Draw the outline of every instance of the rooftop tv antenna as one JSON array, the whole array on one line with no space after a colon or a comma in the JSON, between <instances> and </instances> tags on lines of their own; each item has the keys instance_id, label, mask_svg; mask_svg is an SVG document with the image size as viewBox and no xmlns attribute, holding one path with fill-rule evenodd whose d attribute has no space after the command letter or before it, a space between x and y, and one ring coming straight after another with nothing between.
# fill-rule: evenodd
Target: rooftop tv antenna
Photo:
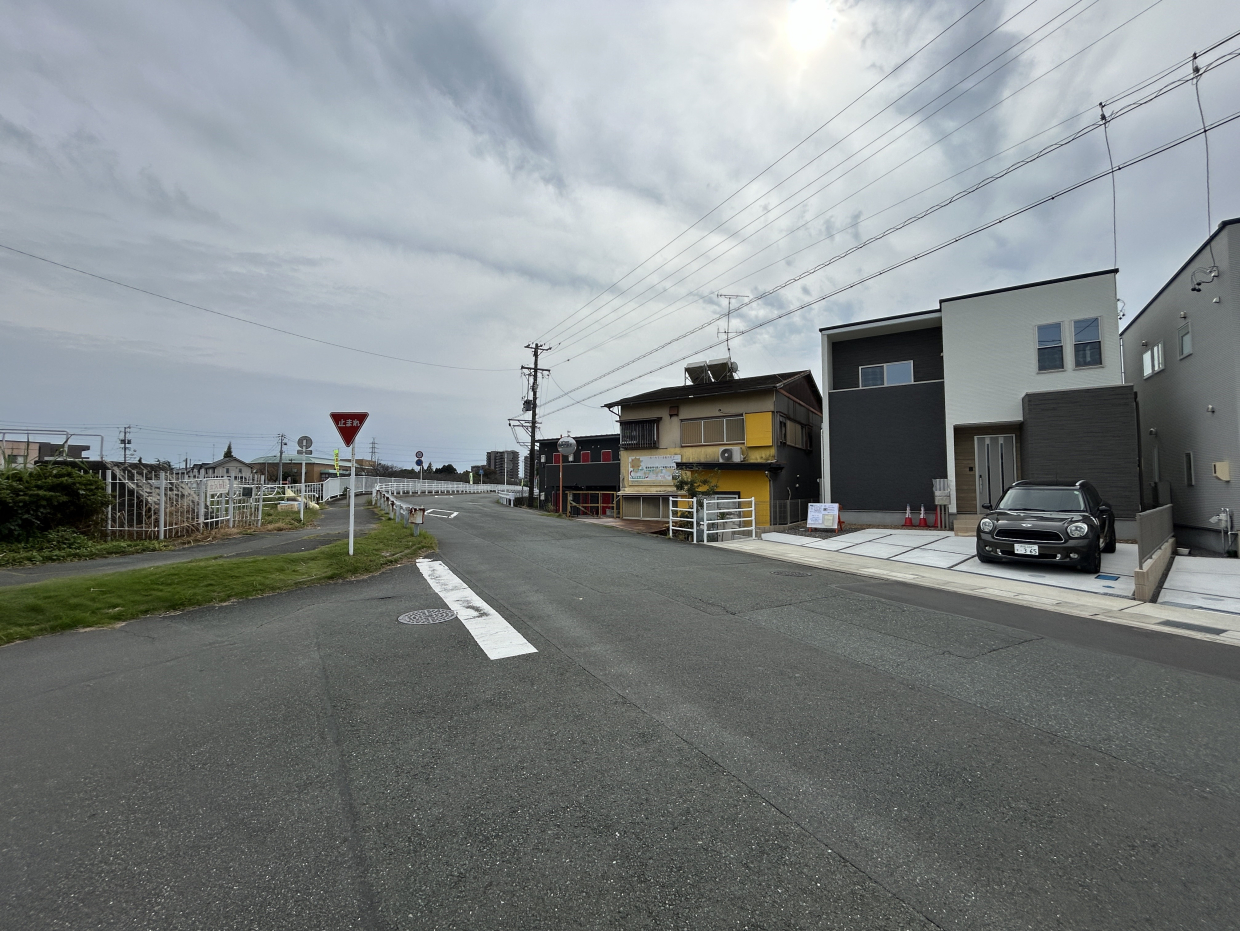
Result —
<instances>
[{"instance_id":1,"label":"rooftop tv antenna","mask_svg":"<svg viewBox=\"0 0 1240 931\"><path fill-rule=\"evenodd\" d=\"M733 300L749 300L749 295L718 293L716 297L727 299L728 303L726 323L721 334L717 329L717 336L721 335L724 336L728 356L730 359L730 318Z\"/></svg>"}]
</instances>

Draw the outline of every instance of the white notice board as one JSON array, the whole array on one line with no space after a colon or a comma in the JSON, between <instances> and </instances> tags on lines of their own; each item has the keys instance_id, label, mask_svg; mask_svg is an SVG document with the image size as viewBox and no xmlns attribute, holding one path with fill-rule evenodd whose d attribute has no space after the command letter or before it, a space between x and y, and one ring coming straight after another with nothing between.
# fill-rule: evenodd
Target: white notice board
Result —
<instances>
[{"instance_id":1,"label":"white notice board","mask_svg":"<svg viewBox=\"0 0 1240 931\"><path fill-rule=\"evenodd\" d=\"M837 530L839 517L839 503L809 503L808 510L807 527L821 529Z\"/></svg>"}]
</instances>

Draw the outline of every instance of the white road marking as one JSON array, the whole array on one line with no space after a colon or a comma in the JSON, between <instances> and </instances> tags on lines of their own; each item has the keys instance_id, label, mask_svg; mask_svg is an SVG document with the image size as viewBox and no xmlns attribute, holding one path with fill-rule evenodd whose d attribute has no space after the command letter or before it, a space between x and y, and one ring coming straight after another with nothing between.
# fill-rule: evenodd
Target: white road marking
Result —
<instances>
[{"instance_id":1,"label":"white road marking","mask_svg":"<svg viewBox=\"0 0 1240 931\"><path fill-rule=\"evenodd\" d=\"M427 509L426 513L429 516L450 519L457 517L460 512L453 512L440 509Z\"/></svg>"},{"instance_id":2,"label":"white road marking","mask_svg":"<svg viewBox=\"0 0 1240 931\"><path fill-rule=\"evenodd\" d=\"M443 563L437 560L419 559L416 564L426 580L447 605L454 611L489 658L494 660L538 651L492 608L484 602Z\"/></svg>"}]
</instances>

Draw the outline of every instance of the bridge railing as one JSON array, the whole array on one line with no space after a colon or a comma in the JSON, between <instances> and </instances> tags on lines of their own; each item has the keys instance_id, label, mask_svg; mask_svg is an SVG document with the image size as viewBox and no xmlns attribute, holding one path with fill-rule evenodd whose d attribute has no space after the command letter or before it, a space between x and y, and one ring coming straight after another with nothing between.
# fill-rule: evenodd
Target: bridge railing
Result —
<instances>
[{"instance_id":1,"label":"bridge railing","mask_svg":"<svg viewBox=\"0 0 1240 931\"><path fill-rule=\"evenodd\" d=\"M421 480L403 480L399 481L379 482L373 486L373 493L377 495L381 491L393 496L424 495L495 494L521 494L526 491L519 486L499 484L479 483L471 484L467 483Z\"/></svg>"}]
</instances>

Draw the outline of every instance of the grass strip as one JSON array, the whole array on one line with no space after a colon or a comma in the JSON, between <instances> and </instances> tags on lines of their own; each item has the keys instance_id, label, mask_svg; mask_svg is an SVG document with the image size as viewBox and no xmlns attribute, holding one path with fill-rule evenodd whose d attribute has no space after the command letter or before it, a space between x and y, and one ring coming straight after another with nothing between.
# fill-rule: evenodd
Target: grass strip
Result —
<instances>
[{"instance_id":1,"label":"grass strip","mask_svg":"<svg viewBox=\"0 0 1240 931\"><path fill-rule=\"evenodd\" d=\"M21 567L68 561L78 561L157 551L164 551L219 540L238 535L298 529L313 526L322 512L317 509L306 509L304 523L297 511L279 511L276 504L264 505L262 527L221 528L165 540L139 539L95 539L66 528L59 528L25 543L0 543L0 568Z\"/></svg>"},{"instance_id":2,"label":"grass strip","mask_svg":"<svg viewBox=\"0 0 1240 931\"><path fill-rule=\"evenodd\" d=\"M0 645L60 631L109 625L141 617L258 596L326 582L364 576L410 560L436 547L435 537L385 518L373 531L355 540L355 554L350 558L345 540L313 550L294 554L245 557L209 557L170 565L0 588Z\"/></svg>"}]
</instances>

